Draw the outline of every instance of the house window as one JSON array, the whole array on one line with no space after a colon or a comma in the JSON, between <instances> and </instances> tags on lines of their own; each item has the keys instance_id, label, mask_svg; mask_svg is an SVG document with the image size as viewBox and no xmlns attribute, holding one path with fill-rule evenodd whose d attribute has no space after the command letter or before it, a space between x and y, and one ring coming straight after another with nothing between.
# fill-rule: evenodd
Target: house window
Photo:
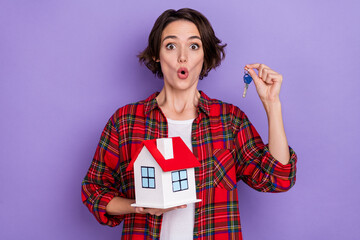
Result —
<instances>
[{"instance_id":1,"label":"house window","mask_svg":"<svg viewBox=\"0 0 360 240\"><path fill-rule=\"evenodd\" d=\"M179 170L181 171L176 171L172 172L172 180L173 192L181 191L189 189L188 188L188 183L187 174L187 170Z\"/></svg>"},{"instance_id":2,"label":"house window","mask_svg":"<svg viewBox=\"0 0 360 240\"><path fill-rule=\"evenodd\" d=\"M155 171L154 167L143 167L142 165L141 169L142 185L143 188L150 188L155 189Z\"/></svg>"}]
</instances>

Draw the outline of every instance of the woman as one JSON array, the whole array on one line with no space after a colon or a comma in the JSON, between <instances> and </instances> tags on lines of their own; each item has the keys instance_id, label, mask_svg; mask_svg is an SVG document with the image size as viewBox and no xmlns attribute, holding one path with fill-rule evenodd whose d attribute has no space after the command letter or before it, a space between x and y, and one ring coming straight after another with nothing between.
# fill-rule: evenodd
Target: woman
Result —
<instances>
[{"instance_id":1,"label":"woman","mask_svg":"<svg viewBox=\"0 0 360 240\"><path fill-rule=\"evenodd\" d=\"M281 192L289 189L295 184L296 156L293 150L288 147L283 125L279 95L282 79L281 75L263 64L249 64L245 66L254 80L255 86L267 114L269 126L269 144L265 145L245 114L237 107L209 97L197 89L198 81L207 75L210 70L218 66L224 57L224 46L216 36L208 20L200 13L192 9L166 10L156 21L149 37L149 45L138 57L155 74L164 80L164 85L160 93L154 93L145 100L119 108L108 122L103 132L93 160L82 186L82 200L100 223L114 227L124 220L123 239L220 239L242 239L237 197L236 182L242 180L254 189L261 191ZM197 197L203 200L199 203L168 209L133 208L129 205L135 203L133 173L126 171L132 155L143 140L173 136L180 136L193 152L202 165L196 170Z\"/></svg>"}]
</instances>

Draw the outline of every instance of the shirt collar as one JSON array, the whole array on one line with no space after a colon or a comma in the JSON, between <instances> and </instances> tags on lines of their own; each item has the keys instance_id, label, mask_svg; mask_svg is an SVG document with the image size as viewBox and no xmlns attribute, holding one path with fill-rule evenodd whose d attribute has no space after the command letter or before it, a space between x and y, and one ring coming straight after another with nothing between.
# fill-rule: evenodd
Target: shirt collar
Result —
<instances>
[{"instance_id":1,"label":"shirt collar","mask_svg":"<svg viewBox=\"0 0 360 240\"><path fill-rule=\"evenodd\" d=\"M159 93L160 92L155 92L146 99L144 101L144 111L145 115L147 115L153 110L157 108L159 108L156 98ZM198 110L200 110L204 112L208 117L210 113L210 99L204 92L200 91L200 97L199 101Z\"/></svg>"}]
</instances>

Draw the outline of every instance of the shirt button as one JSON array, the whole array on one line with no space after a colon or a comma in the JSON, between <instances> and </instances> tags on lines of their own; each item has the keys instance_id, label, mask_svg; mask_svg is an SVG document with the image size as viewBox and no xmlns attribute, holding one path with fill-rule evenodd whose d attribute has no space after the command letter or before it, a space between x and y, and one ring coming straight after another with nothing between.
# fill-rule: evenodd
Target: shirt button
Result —
<instances>
[{"instance_id":1,"label":"shirt button","mask_svg":"<svg viewBox=\"0 0 360 240\"><path fill-rule=\"evenodd\" d=\"M196 140L198 138L195 136L194 135L193 140Z\"/></svg>"},{"instance_id":2,"label":"shirt button","mask_svg":"<svg viewBox=\"0 0 360 240\"><path fill-rule=\"evenodd\" d=\"M197 209L196 211L197 215L200 211L200 209Z\"/></svg>"}]
</instances>

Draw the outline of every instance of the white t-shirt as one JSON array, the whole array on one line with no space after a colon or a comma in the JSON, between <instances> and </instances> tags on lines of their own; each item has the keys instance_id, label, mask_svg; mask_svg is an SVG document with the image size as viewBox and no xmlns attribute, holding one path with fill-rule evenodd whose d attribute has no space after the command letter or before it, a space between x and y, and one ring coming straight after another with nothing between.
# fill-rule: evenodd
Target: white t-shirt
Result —
<instances>
[{"instance_id":1,"label":"white t-shirt","mask_svg":"<svg viewBox=\"0 0 360 240\"><path fill-rule=\"evenodd\" d=\"M163 214L162 226L161 227L160 240L193 240L194 217L195 203L190 203L192 204L187 204L187 207L183 209L179 209L167 212ZM187 146L192 151L191 135L192 129L192 124L194 119L186 120L175 120L167 119L168 125L168 137L173 137L180 136Z\"/></svg>"}]
</instances>

